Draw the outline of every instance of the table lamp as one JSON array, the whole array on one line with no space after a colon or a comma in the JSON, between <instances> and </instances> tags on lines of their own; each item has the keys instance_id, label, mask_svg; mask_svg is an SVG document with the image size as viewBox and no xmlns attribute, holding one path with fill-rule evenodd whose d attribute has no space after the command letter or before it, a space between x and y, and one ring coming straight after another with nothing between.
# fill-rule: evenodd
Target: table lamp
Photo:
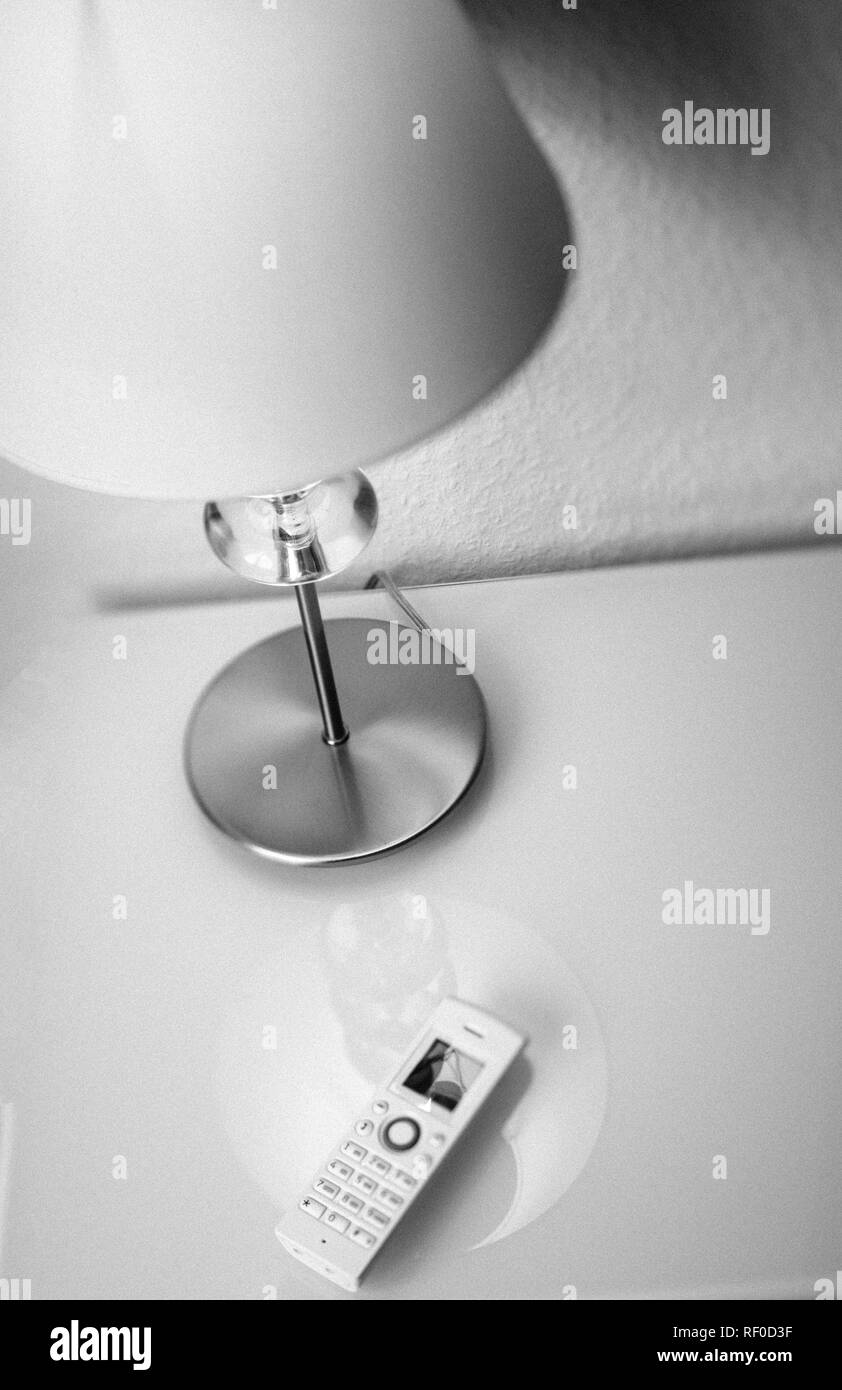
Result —
<instances>
[{"instance_id":1,"label":"table lamp","mask_svg":"<svg viewBox=\"0 0 842 1390\"><path fill-rule=\"evenodd\" d=\"M5 0L0 58L0 177L5 213L0 230L0 452L24 468L78 487L142 498L202 500L210 545L233 570L261 584L293 586L303 623L254 647L224 669L195 706L184 747L188 780L201 807L219 828L261 854L292 863L328 863L367 857L411 840L440 819L472 783L486 740L483 700L474 678L451 661L417 665L371 664L371 620L322 621L315 585L355 559L376 526L376 500L360 465L387 457L447 425L487 395L527 356L551 320L563 288L565 223L558 187L453 0Z\"/></svg>"}]
</instances>

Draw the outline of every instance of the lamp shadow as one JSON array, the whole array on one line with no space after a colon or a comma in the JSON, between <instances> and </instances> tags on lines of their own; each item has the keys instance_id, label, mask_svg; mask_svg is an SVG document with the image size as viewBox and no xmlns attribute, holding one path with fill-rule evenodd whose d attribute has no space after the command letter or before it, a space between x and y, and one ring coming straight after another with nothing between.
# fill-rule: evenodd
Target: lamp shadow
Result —
<instances>
[{"instance_id":1,"label":"lamp shadow","mask_svg":"<svg viewBox=\"0 0 842 1390\"><path fill-rule=\"evenodd\" d=\"M691 161L682 160L680 151L663 147L664 158L673 160L671 177L726 190L741 201L780 202L774 196L781 181L808 188L816 178L814 163L832 158L840 107L838 56L842 48L842 8L833 0L817 0L808 7L783 0L771 6L767 0L697 0L691 5L669 0L579 0L576 10L566 8L563 0L462 0L468 14L518 87L521 73L529 73L528 98L551 129L561 122L594 125L611 141L660 141L662 111L692 99L697 106L770 108L774 134L768 158L747 161L739 147L700 147ZM823 189L822 199L842 208L842 185L834 178L834 189Z\"/></svg>"},{"instance_id":2,"label":"lamp shadow","mask_svg":"<svg viewBox=\"0 0 842 1390\"><path fill-rule=\"evenodd\" d=\"M624 81L613 90L618 105L627 104L633 93L668 81L705 87L707 96L729 98L739 83L742 104L753 103L755 97L780 98L790 85L786 70L773 70L769 63L768 30L764 20L768 0L745 0L737 6L730 0L696 0L691 6L670 0L580 0L576 11L565 8L564 0L462 0L469 16L494 45L504 49L511 43L524 50L547 71L558 67L566 54L566 66L576 66L589 56L609 68L622 68ZM825 3L828 19L834 19L837 38L842 30L837 6Z\"/></svg>"}]
</instances>

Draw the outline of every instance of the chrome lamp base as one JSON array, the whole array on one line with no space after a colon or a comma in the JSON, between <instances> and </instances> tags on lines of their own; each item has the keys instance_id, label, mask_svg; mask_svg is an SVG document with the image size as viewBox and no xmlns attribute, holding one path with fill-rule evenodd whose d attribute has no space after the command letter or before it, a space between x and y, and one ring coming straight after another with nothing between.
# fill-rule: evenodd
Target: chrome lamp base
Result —
<instances>
[{"instance_id":1,"label":"chrome lamp base","mask_svg":"<svg viewBox=\"0 0 842 1390\"><path fill-rule=\"evenodd\" d=\"M461 798L476 776L484 752L486 723L483 698L474 677L453 662L421 665L370 664L372 634L378 630L390 637L388 622L341 618L324 624L330 652L340 676L342 712L351 733L342 741L328 742L329 719L321 719L314 695L311 630L287 629L242 653L217 676L198 701L187 731L185 757L188 780L200 807L216 826L259 855L291 864L334 864L375 856L409 842L439 821Z\"/></svg>"},{"instance_id":2,"label":"chrome lamp base","mask_svg":"<svg viewBox=\"0 0 842 1390\"><path fill-rule=\"evenodd\" d=\"M415 639L424 633L423 661L401 664L411 645L401 646L399 625L359 619L323 622L317 595L318 582L348 565L366 545L377 523L377 501L369 480L358 469L284 495L225 499L205 506L205 529L214 552L235 572L258 583L294 588L302 626L282 632L242 653L215 678L196 704L185 738L187 780L201 808L217 827L258 854L290 864L329 864L369 858L411 841L435 824L459 801L477 774L485 746L486 723L483 699L475 679L427 632L423 621L386 575L380 577L413 625Z\"/></svg>"}]
</instances>

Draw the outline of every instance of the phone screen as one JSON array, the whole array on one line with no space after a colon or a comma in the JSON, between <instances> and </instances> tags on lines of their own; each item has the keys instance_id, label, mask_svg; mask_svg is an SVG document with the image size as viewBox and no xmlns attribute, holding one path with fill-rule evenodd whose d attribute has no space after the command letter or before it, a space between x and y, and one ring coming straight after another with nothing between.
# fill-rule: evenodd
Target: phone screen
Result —
<instances>
[{"instance_id":1,"label":"phone screen","mask_svg":"<svg viewBox=\"0 0 842 1390\"><path fill-rule=\"evenodd\" d=\"M482 1070L482 1064L458 1050L444 1040L436 1038L421 1058L415 1063L403 1084L411 1090L448 1110L454 1110L465 1093Z\"/></svg>"}]
</instances>

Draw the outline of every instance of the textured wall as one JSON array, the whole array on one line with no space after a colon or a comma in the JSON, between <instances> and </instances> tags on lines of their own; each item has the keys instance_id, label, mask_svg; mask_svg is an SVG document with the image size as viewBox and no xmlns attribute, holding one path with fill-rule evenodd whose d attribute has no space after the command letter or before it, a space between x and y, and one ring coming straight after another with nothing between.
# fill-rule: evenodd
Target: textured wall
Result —
<instances>
[{"instance_id":1,"label":"textured wall","mask_svg":"<svg viewBox=\"0 0 842 1390\"><path fill-rule=\"evenodd\" d=\"M381 528L366 558L343 581L357 584L374 564L390 565L405 581L475 577L767 543L812 536L813 501L842 485L842 201L840 117L842 9L835 0L722 0L718 3L647 3L643 0L580 0L574 12L558 0L468 0L467 5L518 103L559 173L580 263L554 329L524 371L459 427L372 472L381 500ZM35 529L28 549L0 546L8 618L25 611L34 639L47 610L32 618L32 594L46 593L52 617L96 592L242 593L246 585L226 575L207 549L195 507L128 502L62 489L1 466L0 495L32 497ZM772 113L772 152L753 158L747 148L668 148L661 141L661 113L689 98L699 105L769 106ZM728 400L712 399L712 376L727 375ZM578 529L561 526L565 503L578 507Z\"/></svg>"},{"instance_id":2,"label":"textured wall","mask_svg":"<svg viewBox=\"0 0 842 1390\"><path fill-rule=\"evenodd\" d=\"M726 0L718 4L580 0L577 11L565 11L561 0L472 0L469 10L484 32L518 103L548 152L567 198L580 260L573 285L551 337L516 381L456 432L377 472L389 525L380 542L382 556L413 576L495 574L761 543L811 534L813 500L842 482L842 87L842 8L833 0ZM751 156L747 148L669 148L661 142L661 112L688 99L705 106L770 106L773 144L768 156ZM578 530L562 530L561 509L567 501L578 507ZM728 400L713 400L712 376L727 374Z\"/></svg>"}]
</instances>

